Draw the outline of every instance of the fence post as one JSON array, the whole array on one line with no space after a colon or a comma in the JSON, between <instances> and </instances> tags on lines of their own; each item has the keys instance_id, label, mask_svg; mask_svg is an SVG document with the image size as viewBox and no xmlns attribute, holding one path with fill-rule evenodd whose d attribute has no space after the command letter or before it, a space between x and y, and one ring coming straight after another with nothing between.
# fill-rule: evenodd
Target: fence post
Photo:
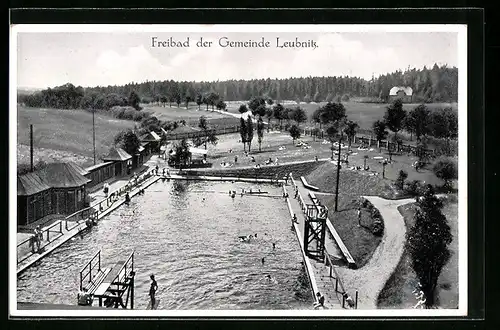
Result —
<instances>
[{"instance_id":1,"label":"fence post","mask_svg":"<svg viewBox=\"0 0 500 330\"><path fill-rule=\"evenodd\" d=\"M346 301L345 296L343 293L342 298L343 296L342 301L342 308L345 308L345 299Z\"/></svg>"},{"instance_id":2,"label":"fence post","mask_svg":"<svg viewBox=\"0 0 500 330\"><path fill-rule=\"evenodd\" d=\"M330 261L329 273L330 279L332 276L332 265Z\"/></svg>"},{"instance_id":3,"label":"fence post","mask_svg":"<svg viewBox=\"0 0 500 330\"><path fill-rule=\"evenodd\" d=\"M50 229L51 228L47 229L47 241L50 242Z\"/></svg>"},{"instance_id":4,"label":"fence post","mask_svg":"<svg viewBox=\"0 0 500 330\"><path fill-rule=\"evenodd\" d=\"M358 290L356 290L355 295L355 309L357 309L358 303Z\"/></svg>"},{"instance_id":5,"label":"fence post","mask_svg":"<svg viewBox=\"0 0 500 330\"><path fill-rule=\"evenodd\" d=\"M338 292L338 278L335 278L336 282L335 283L335 291Z\"/></svg>"}]
</instances>

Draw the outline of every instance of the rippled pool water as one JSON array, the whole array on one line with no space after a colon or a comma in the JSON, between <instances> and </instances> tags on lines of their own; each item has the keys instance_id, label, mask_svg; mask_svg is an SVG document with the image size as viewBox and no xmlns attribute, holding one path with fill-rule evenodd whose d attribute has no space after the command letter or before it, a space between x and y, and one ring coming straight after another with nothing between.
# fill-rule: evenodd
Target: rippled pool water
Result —
<instances>
[{"instance_id":1,"label":"rippled pool water","mask_svg":"<svg viewBox=\"0 0 500 330\"><path fill-rule=\"evenodd\" d=\"M159 286L157 297L160 301L159 309L310 309L312 301L309 289L300 279L303 275L302 258L295 234L291 231L288 209L282 198L237 195L233 200L229 195L229 190L254 189L258 188L280 197L281 189L268 185L255 185L244 183L223 183L159 181L147 189L145 195L134 197L130 205L121 207L105 218L83 238L74 238L22 274L18 279L18 301L23 302L66 304L75 304L79 281L79 271L99 249L104 266L110 266L134 250L134 266L136 270L135 305L137 309L145 309L149 301L148 292L150 283L149 275L154 273ZM257 233L257 239L249 243L239 243L238 236ZM268 281L264 278L269 273L276 281ZM273 251L273 241L277 246Z\"/></svg>"}]
</instances>

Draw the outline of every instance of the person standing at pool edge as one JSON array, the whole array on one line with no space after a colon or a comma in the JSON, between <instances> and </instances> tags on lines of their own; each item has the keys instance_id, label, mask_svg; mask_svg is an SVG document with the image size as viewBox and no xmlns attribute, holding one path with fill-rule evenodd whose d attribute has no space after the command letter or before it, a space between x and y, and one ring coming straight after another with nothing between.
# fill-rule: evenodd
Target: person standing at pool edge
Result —
<instances>
[{"instance_id":1,"label":"person standing at pool edge","mask_svg":"<svg viewBox=\"0 0 500 330\"><path fill-rule=\"evenodd\" d=\"M156 301L155 296L158 287L157 283L153 274L150 277L152 282L150 287L149 294L151 301L151 309L154 309Z\"/></svg>"}]
</instances>

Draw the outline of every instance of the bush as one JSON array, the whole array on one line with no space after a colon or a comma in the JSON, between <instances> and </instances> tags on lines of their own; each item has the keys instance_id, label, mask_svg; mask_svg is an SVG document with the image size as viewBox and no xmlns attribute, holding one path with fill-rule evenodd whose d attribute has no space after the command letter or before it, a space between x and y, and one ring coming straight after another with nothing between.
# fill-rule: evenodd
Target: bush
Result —
<instances>
[{"instance_id":1,"label":"bush","mask_svg":"<svg viewBox=\"0 0 500 330\"><path fill-rule=\"evenodd\" d=\"M408 177L408 173L406 171L402 170L400 170L398 177L396 181L396 187L403 191L404 187L404 182L407 178Z\"/></svg>"},{"instance_id":2,"label":"bush","mask_svg":"<svg viewBox=\"0 0 500 330\"><path fill-rule=\"evenodd\" d=\"M456 162L452 159L448 158L441 158L437 159L433 166L433 171L436 176L444 181L444 187L449 188L451 184L451 180L458 178L458 170Z\"/></svg>"},{"instance_id":3,"label":"bush","mask_svg":"<svg viewBox=\"0 0 500 330\"><path fill-rule=\"evenodd\" d=\"M407 182L404 189L407 194L411 196L416 196L420 195L424 187L420 180L412 180L414 181Z\"/></svg>"},{"instance_id":4,"label":"bush","mask_svg":"<svg viewBox=\"0 0 500 330\"><path fill-rule=\"evenodd\" d=\"M375 220L372 227L372 233L376 236L381 236L383 235L384 227L383 221L379 219L380 220Z\"/></svg>"}]
</instances>

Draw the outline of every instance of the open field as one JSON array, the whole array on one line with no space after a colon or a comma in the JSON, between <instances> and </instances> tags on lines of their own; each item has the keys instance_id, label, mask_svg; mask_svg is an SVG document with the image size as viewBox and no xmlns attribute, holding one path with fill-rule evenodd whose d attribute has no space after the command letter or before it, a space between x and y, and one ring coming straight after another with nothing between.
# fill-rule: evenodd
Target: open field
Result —
<instances>
[{"instance_id":1,"label":"open field","mask_svg":"<svg viewBox=\"0 0 500 330\"><path fill-rule=\"evenodd\" d=\"M34 158L48 161L72 160L83 166L93 165L92 124L92 114L83 110L40 109L41 108L18 107L17 139L18 151L17 161L29 163L29 125L33 123L34 139ZM114 137L117 133L124 129L133 127L135 123L131 121L120 120L107 116L95 114L96 138L96 153L98 157L107 153L112 145Z\"/></svg>"},{"instance_id":2,"label":"open field","mask_svg":"<svg viewBox=\"0 0 500 330\"><path fill-rule=\"evenodd\" d=\"M446 202L442 210L447 219L453 236L453 240L449 246L451 253L451 257L447 264L445 265L439 278L436 290L436 305L442 308L458 308L458 229L458 203L449 201L451 202ZM415 274L411 266L411 261L407 252L405 251L394 272L387 282L384 288L378 298L378 308L412 308L417 302L412 292L418 282ZM414 222L413 218L415 211L415 204L408 204L400 207L399 210L404 217L407 230L413 226Z\"/></svg>"},{"instance_id":3,"label":"open field","mask_svg":"<svg viewBox=\"0 0 500 330\"><path fill-rule=\"evenodd\" d=\"M208 119L210 124L212 127L238 125L239 121L238 119L229 114L222 114L216 111L212 111L211 106L207 112L206 107L202 105L199 111L197 103L190 103L187 110L182 104L179 108L175 103L170 107L167 103L166 107L154 105L143 105L143 111L147 112L161 120L168 121L174 121L185 120L190 125L197 126L200 117L204 116Z\"/></svg>"},{"instance_id":4,"label":"open field","mask_svg":"<svg viewBox=\"0 0 500 330\"><path fill-rule=\"evenodd\" d=\"M371 129L373 124L377 120L382 119L385 113L388 104L369 103L347 102L342 102L346 109L346 114L350 120L356 121L362 129ZM305 110L310 121L314 111L320 107L326 104L326 102L314 103L312 102L308 104L303 102L300 105L295 103L286 104L283 106L292 108L299 106ZM454 109L458 109L456 103L451 104L447 103L434 103L425 105L431 110L450 106ZM229 112L238 113L239 104L242 104L246 102L232 102L228 109ZM413 109L420 104L404 104L404 109L408 111Z\"/></svg>"}]
</instances>

